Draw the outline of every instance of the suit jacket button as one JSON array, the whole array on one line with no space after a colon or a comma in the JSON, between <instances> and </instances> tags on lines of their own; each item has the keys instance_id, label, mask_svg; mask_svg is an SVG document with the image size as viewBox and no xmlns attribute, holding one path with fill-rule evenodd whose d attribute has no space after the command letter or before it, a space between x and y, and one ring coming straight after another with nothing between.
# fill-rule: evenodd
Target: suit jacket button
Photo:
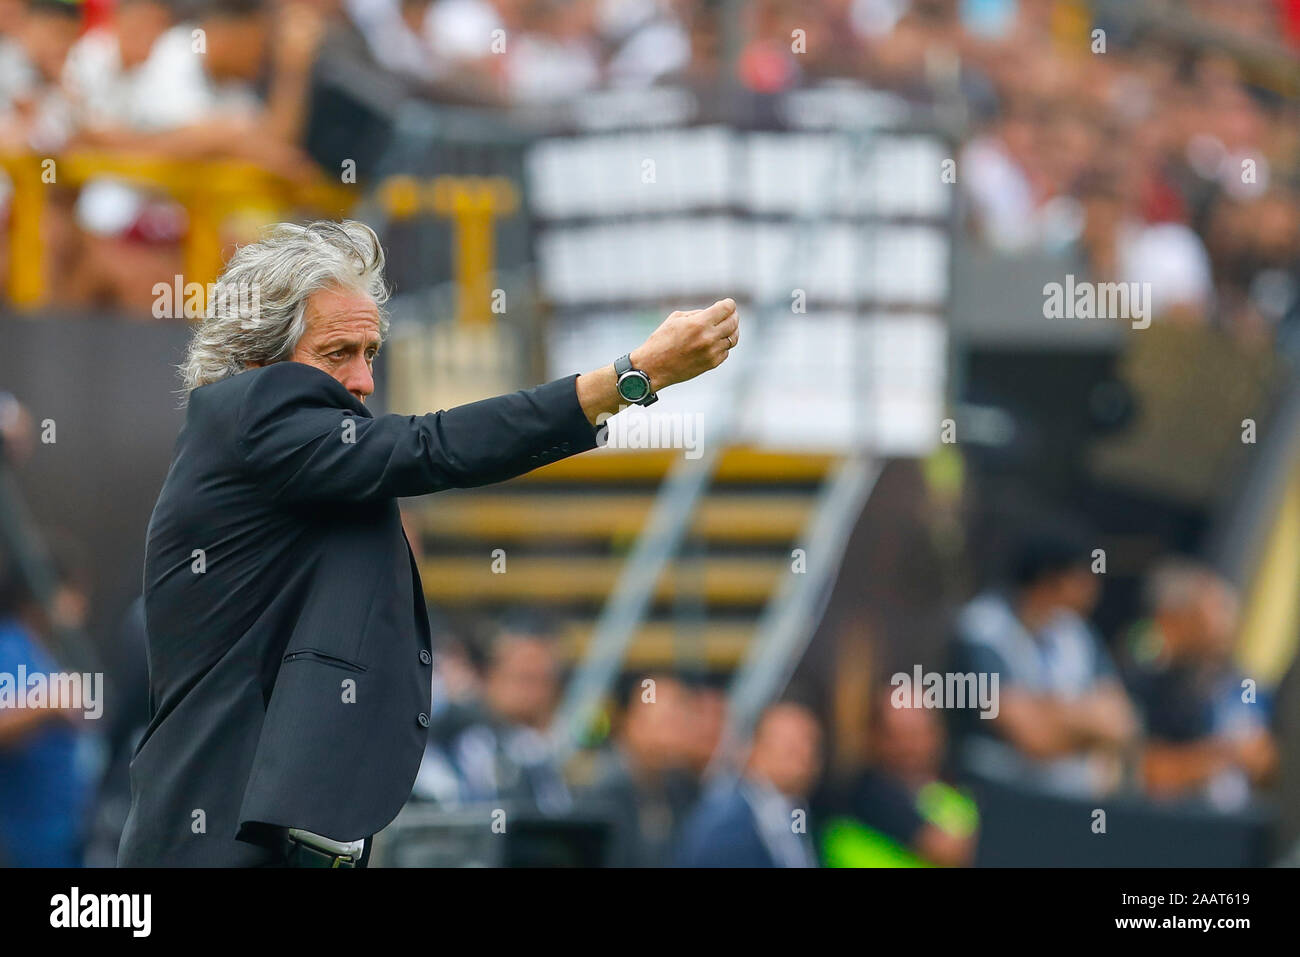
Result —
<instances>
[{"instance_id":1,"label":"suit jacket button","mask_svg":"<svg viewBox=\"0 0 1300 957\"><path fill-rule=\"evenodd\" d=\"M422 664L427 665L431 664L432 657L429 651L422 648L419 653L419 657Z\"/></svg>"},{"instance_id":2,"label":"suit jacket button","mask_svg":"<svg viewBox=\"0 0 1300 957\"><path fill-rule=\"evenodd\" d=\"M429 728L430 720L427 714L421 712L417 717L417 721L422 728Z\"/></svg>"}]
</instances>

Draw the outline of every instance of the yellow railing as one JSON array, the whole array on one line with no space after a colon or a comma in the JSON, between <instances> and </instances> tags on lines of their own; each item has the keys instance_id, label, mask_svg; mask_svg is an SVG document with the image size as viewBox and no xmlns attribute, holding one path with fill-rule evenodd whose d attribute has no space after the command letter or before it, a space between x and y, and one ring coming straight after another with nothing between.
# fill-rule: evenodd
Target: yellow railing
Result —
<instances>
[{"instance_id":1,"label":"yellow railing","mask_svg":"<svg viewBox=\"0 0 1300 957\"><path fill-rule=\"evenodd\" d=\"M222 267L221 226L230 215L251 205L284 210L302 209L334 217L346 215L359 196L357 187L331 181L316 173L293 181L250 163L225 160L184 161L131 154L96 152L78 152L50 158L25 153L0 155L0 167L10 176L13 192L9 229L10 257L7 292L10 303L20 308L40 307L47 299L45 257L40 228L51 186L78 187L96 177L111 177L165 193L186 209L189 226L184 241L184 267L187 280L204 286L217 278Z\"/></svg>"},{"instance_id":2,"label":"yellow railing","mask_svg":"<svg viewBox=\"0 0 1300 957\"><path fill-rule=\"evenodd\" d=\"M1273 509L1269 529L1264 539L1254 571L1244 591L1241 631L1237 652L1237 660L1244 673L1264 685L1275 685L1280 682L1295 656L1300 639L1300 593L1295 586L1300 577L1300 460L1292 463L1288 479Z\"/></svg>"},{"instance_id":3,"label":"yellow railing","mask_svg":"<svg viewBox=\"0 0 1300 957\"><path fill-rule=\"evenodd\" d=\"M454 276L457 286L456 319L459 326L490 326L495 312L493 281L496 260L495 245L495 224L497 219L513 215L520 207L519 190L511 179L501 176L473 176L441 175L425 180L401 174L390 177L381 183L375 194L379 204L392 219L400 221L428 213L448 219L453 230Z\"/></svg>"}]
</instances>

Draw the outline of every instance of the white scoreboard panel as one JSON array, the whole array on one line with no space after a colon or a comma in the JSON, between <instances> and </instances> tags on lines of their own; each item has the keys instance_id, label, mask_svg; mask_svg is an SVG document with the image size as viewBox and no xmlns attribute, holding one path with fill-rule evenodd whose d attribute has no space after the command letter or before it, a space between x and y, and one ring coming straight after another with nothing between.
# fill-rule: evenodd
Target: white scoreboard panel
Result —
<instances>
[{"instance_id":1,"label":"white scoreboard panel","mask_svg":"<svg viewBox=\"0 0 1300 957\"><path fill-rule=\"evenodd\" d=\"M668 390L652 408L625 412L624 416L696 417L707 443L721 403L731 401L741 360L755 364L733 440L776 448L827 451L863 445L883 455L924 455L938 440L944 404L950 247L949 216L954 187L942 175L947 149L939 138L913 132L744 132L719 126L548 138L534 145L526 163L531 211L539 225L537 257L540 290L556 311L549 331L548 361L552 377L597 367L638 345L672 308L700 307L728 294L738 299L748 329L735 353L719 370Z\"/></svg>"}]
</instances>

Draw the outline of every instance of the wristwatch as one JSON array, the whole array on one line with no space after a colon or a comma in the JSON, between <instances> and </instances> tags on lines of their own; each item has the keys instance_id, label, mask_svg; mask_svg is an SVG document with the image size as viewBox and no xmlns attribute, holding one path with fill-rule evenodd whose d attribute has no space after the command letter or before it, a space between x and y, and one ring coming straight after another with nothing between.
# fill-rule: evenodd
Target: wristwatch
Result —
<instances>
[{"instance_id":1,"label":"wristwatch","mask_svg":"<svg viewBox=\"0 0 1300 957\"><path fill-rule=\"evenodd\" d=\"M657 401L658 397L651 389L649 377L643 371L633 368L629 353L617 358L614 364L618 392L623 399L630 403L647 406Z\"/></svg>"}]
</instances>

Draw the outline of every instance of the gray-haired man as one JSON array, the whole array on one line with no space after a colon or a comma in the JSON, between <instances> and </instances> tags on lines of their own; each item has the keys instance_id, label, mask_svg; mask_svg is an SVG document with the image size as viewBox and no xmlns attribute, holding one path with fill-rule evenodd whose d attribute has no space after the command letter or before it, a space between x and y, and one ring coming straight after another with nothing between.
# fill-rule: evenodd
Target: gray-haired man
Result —
<instances>
[{"instance_id":1,"label":"gray-haired man","mask_svg":"<svg viewBox=\"0 0 1300 957\"><path fill-rule=\"evenodd\" d=\"M598 417L718 366L739 338L735 302L725 299L704 310L674 313L640 346L608 367L425 416L372 415L363 403L374 387L372 364L385 332L382 248L368 226L347 222L273 227L263 241L238 250L218 284L212 315L197 327L184 368L190 408L148 530L144 583L151 685L151 721L132 763L132 806L118 855L120 865L241 866L304 864L357 867L369 853L368 838L392 820L408 796L424 750L429 720L431 648L420 578L401 525L396 498L498 482L596 446Z\"/></svg>"}]
</instances>

